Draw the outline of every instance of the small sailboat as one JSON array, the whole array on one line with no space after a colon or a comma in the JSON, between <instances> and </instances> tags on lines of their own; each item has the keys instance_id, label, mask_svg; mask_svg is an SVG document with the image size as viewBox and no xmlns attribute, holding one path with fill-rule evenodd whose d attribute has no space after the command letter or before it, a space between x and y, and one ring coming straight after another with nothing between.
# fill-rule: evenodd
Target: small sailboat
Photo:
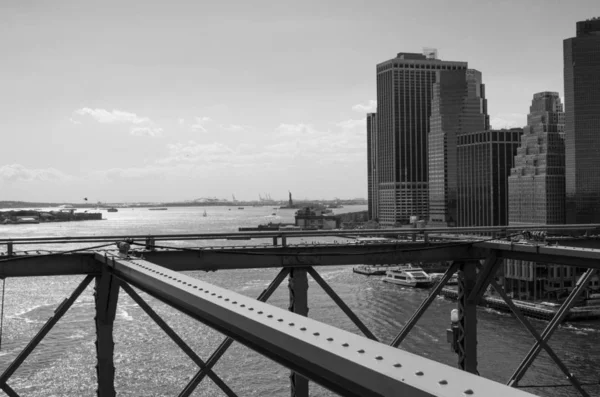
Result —
<instances>
[{"instance_id":1,"label":"small sailboat","mask_svg":"<svg viewBox=\"0 0 600 397\"><path fill-rule=\"evenodd\" d=\"M202 216L204 217L207 217L207 213L205 209Z\"/></svg>"}]
</instances>

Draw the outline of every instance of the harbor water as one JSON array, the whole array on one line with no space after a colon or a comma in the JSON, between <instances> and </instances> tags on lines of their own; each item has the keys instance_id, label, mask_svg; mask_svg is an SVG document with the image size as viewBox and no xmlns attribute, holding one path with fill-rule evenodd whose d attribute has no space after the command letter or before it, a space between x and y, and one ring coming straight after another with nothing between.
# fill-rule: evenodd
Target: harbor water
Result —
<instances>
[{"instance_id":1,"label":"harbor water","mask_svg":"<svg viewBox=\"0 0 600 397\"><path fill-rule=\"evenodd\" d=\"M102 235L126 235L225 232L236 232L238 227L249 227L268 222L293 222L294 210L276 210L271 207L246 207L242 210L237 207L186 207L170 208L166 211L149 211L143 208L123 208L113 214L102 210L104 220L28 225L0 225L0 238ZM96 396L94 308L93 290L90 286L9 381L10 386L23 396ZM115 348L116 388L119 396L176 396L199 369L123 291L119 299L114 331ZM427 290L416 290L381 282L381 276L369 277L353 273L350 265L318 268L320 274L383 342L389 343L427 295ZM0 351L0 370L4 370L81 280L82 276L11 278L6 280L3 323ZM512 315L483 308L478 308L478 327L479 371L482 376L505 383L535 341ZM235 342L213 370L240 396L289 396L289 370ZM550 340L550 344L571 371L584 383L598 383L600 321L587 321L562 325ZM455 303L438 297L401 346L404 350L456 367L457 357L450 349L445 334ZM147 295L141 294L150 304L205 361L225 337ZM257 297L276 275L277 268L207 272L188 272L190 276L253 297ZM309 317L352 332L360 332L329 297L309 278ZM546 353L541 353L522 381L521 385L565 385L569 383ZM270 244L271 241L237 241L215 240L179 243L167 242L160 244L187 246ZM577 392L571 387L525 388L540 396L578 396ZM268 302L279 307L288 308L288 282L284 282ZM224 395L207 377L197 389L193 396L217 396ZM311 383L311 396L334 396L331 392ZM353 206L335 210L336 213L364 210L367 206ZM541 332L547 322L531 319L532 324ZM600 395L600 386L587 386L590 395ZM49 245L35 249L62 250L68 247ZM328 237L324 241L347 241L341 238ZM81 244L67 248L90 246L94 244ZM33 249L16 245L15 250Z\"/></svg>"}]
</instances>

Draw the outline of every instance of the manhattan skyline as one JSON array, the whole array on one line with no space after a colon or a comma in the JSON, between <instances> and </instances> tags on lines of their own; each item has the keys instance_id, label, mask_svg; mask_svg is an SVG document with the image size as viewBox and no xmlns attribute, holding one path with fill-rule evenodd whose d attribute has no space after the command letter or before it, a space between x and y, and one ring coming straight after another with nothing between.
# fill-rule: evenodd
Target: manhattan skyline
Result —
<instances>
[{"instance_id":1,"label":"manhattan skyline","mask_svg":"<svg viewBox=\"0 0 600 397\"><path fill-rule=\"evenodd\" d=\"M179 1L156 5L138 1L91 4L61 0L50 3L11 1L0 4L0 46L4 54L3 72L0 76L0 128L2 132L0 166L0 200L51 201L76 201L86 196L92 201L172 201L211 196L249 200L269 192L274 199L285 199L290 189L296 197L367 197L365 113L376 111L375 65L400 52L421 52L423 47L438 48L440 59L465 62L483 73L491 128L524 127L533 92L556 91L564 99L562 39L575 36L574 22L597 16L596 1L505 3L463 1L448 3L379 2L373 6L353 1L320 3L242 2L194 5Z\"/></svg>"}]
</instances>

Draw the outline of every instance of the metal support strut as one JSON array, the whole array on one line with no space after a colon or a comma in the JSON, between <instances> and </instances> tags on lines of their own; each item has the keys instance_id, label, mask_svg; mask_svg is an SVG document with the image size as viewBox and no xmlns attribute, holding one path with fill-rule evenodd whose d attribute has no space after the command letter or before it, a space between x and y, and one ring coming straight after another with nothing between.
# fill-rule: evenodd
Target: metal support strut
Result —
<instances>
[{"instance_id":1,"label":"metal support strut","mask_svg":"<svg viewBox=\"0 0 600 397\"><path fill-rule=\"evenodd\" d=\"M459 368L474 374L478 374L477 367L477 332L476 303L468 299L474 289L477 279L477 271L476 262L472 261L466 261L460 265L458 292L458 307L459 313L458 330L459 332L457 341L459 360Z\"/></svg>"},{"instance_id":2,"label":"metal support strut","mask_svg":"<svg viewBox=\"0 0 600 397\"><path fill-rule=\"evenodd\" d=\"M61 318L68 310L93 279L95 277L90 275L85 278L77 287L70 296L61 303L57 308L54 313L23 350L7 368L1 376L0 374L0 388L6 392L10 396L18 396L18 394L6 383L8 380L32 352L35 348Z\"/></svg>"},{"instance_id":3,"label":"metal support strut","mask_svg":"<svg viewBox=\"0 0 600 397\"><path fill-rule=\"evenodd\" d=\"M304 316L308 315L308 310L307 295L308 287L307 268L291 268L289 276L289 283L288 283L290 303L289 304L289 311ZM308 397L309 391L308 379L292 371L290 375L291 397Z\"/></svg>"},{"instance_id":4,"label":"metal support strut","mask_svg":"<svg viewBox=\"0 0 600 397\"><path fill-rule=\"evenodd\" d=\"M97 358L98 363L96 367L98 384L97 395L100 397L111 397L116 396L114 385L114 377L115 373L114 362L114 351L113 328L116 312L119 290L119 280L115 277L104 267L101 275L96 277L95 296L95 302L96 314L95 321L97 338L96 342Z\"/></svg>"}]
</instances>

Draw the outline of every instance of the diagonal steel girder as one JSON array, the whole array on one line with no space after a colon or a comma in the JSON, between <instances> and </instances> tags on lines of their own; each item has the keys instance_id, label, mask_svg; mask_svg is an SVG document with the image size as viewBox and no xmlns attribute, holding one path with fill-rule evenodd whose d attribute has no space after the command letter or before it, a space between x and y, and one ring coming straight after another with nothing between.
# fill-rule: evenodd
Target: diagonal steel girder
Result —
<instances>
[{"instance_id":1,"label":"diagonal steel girder","mask_svg":"<svg viewBox=\"0 0 600 397\"><path fill-rule=\"evenodd\" d=\"M57 308L52 316L47 321L23 350L7 368L1 376L0 374L0 386L8 395L18 395L15 391L10 388L6 382L17 370L42 340L56 324L60 319L69 309L76 300L94 278L94 276L90 275L83 279L79 285L75 289L68 298L63 301Z\"/></svg>"},{"instance_id":2,"label":"diagonal steel girder","mask_svg":"<svg viewBox=\"0 0 600 397\"><path fill-rule=\"evenodd\" d=\"M513 301L506 293L503 288L494 279L489 282L492 286L507 304L513 313L521 323L530 333L536 340L536 341L547 353L553 360L573 385L580 393L583 397L589 397L589 395L582 387L580 383L556 354L553 350L532 325L525 317L519 308L515 305Z\"/></svg>"},{"instance_id":3,"label":"diagonal steel girder","mask_svg":"<svg viewBox=\"0 0 600 397\"><path fill-rule=\"evenodd\" d=\"M142 309L184 352L197 365L202 369L206 368L206 364L180 336L154 311L133 288L123 281L121 287ZM237 395L227 386L223 380L210 369L207 369L209 378L229 397L236 397Z\"/></svg>"},{"instance_id":4,"label":"diagonal steel girder","mask_svg":"<svg viewBox=\"0 0 600 397\"><path fill-rule=\"evenodd\" d=\"M459 269L459 262L453 262L447 270L439 282L429 294L402 329L390 344L389 346L398 347L407 336L440 292L453 275Z\"/></svg>"},{"instance_id":5,"label":"diagonal steel girder","mask_svg":"<svg viewBox=\"0 0 600 397\"><path fill-rule=\"evenodd\" d=\"M440 363L382 344L256 300L150 263L144 260L130 259L116 259L112 271L118 277L162 300L192 317L233 338L244 345L343 396L394 396L405 395L413 397L430 396L446 397L468 395L485 395L489 397L512 396L519 397L531 394L470 374Z\"/></svg>"},{"instance_id":6,"label":"diagonal steel girder","mask_svg":"<svg viewBox=\"0 0 600 397\"><path fill-rule=\"evenodd\" d=\"M308 272L312 277L330 297L338 306L363 333L366 337L372 340L379 341L376 337L360 319L346 304L320 275L313 267L309 267Z\"/></svg>"},{"instance_id":7,"label":"diagonal steel girder","mask_svg":"<svg viewBox=\"0 0 600 397\"><path fill-rule=\"evenodd\" d=\"M576 299L587 284L589 280L595 273L596 269L589 268L579 279L575 287L571 292L568 297L558 310L552 319L541 334L541 341L547 342L562 322L574 304ZM517 369L510 378L507 384L512 386L517 384L539 353L542 347L541 346L540 341L537 341L528 353Z\"/></svg>"}]
</instances>

